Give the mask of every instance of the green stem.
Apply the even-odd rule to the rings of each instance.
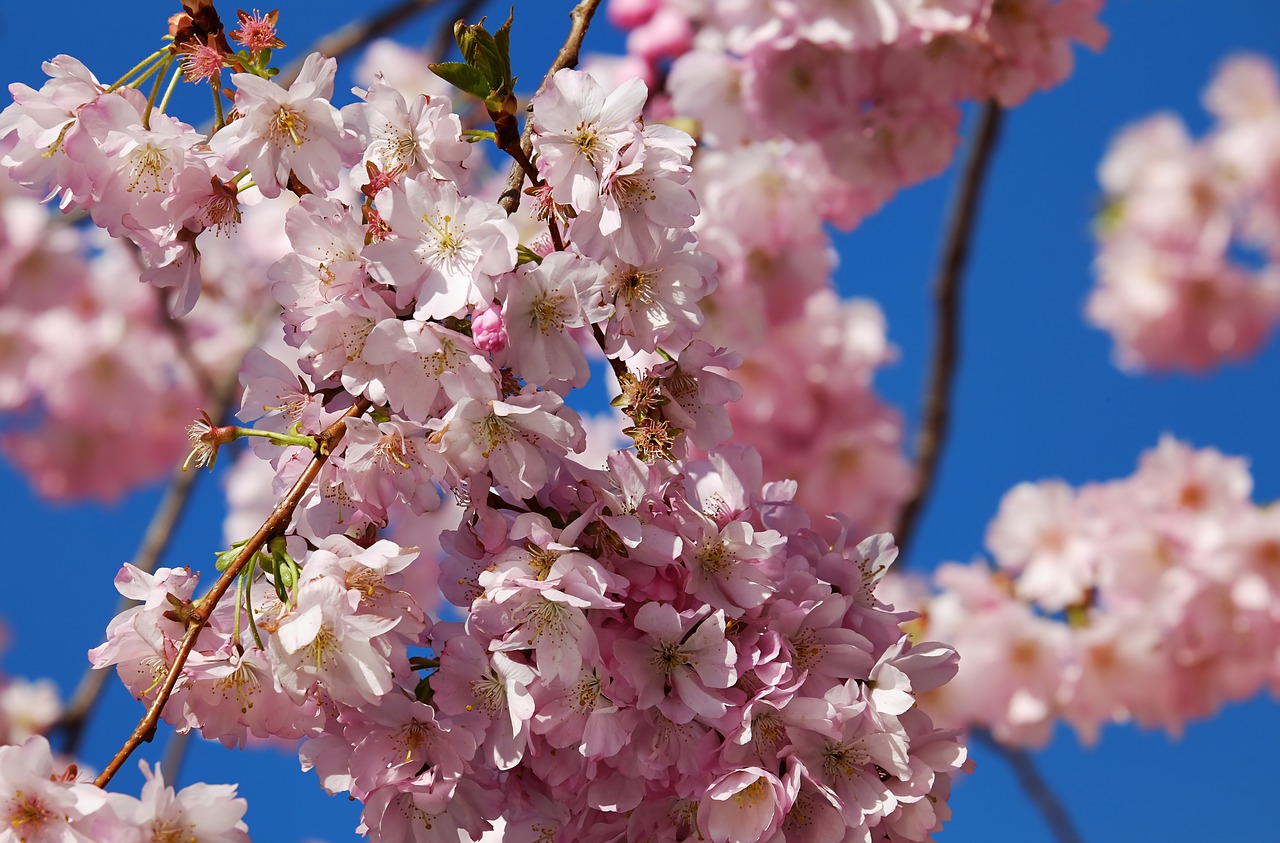
[[[266,651],[256,623],[254,611],[252,604],[252,580],[255,572],[256,558],[247,564],[243,578],[243,595],[251,633],[258,650]]]
[[[213,94],[216,115],[213,132],[215,133],[224,127],[226,124],[222,100],[220,79],[221,75],[221,70],[218,74],[210,83]]]
[[[474,138],[478,140],[487,139],[493,140],[496,144],[497,140],[496,132],[488,130],[474,129],[464,129],[462,132],[463,137]]]
[[[162,48],[141,61],[127,72],[114,83],[106,89],[108,93],[112,92],[126,84],[135,73],[139,73],[145,68],[160,59],[161,57],[169,52],[168,48]]]
[[[160,72],[156,74],[156,77],[151,90],[142,119],[143,129],[150,130],[149,120],[162,82],[172,58],[167,58],[156,66]]]
[[[233,630],[233,639],[237,642],[239,642],[241,630],[241,621],[242,607],[244,603],[244,594],[245,580],[243,574],[236,579]]]
[[[238,436],[255,436],[268,439],[281,446],[300,446],[314,451],[319,447],[316,439],[310,436],[289,434],[251,428],[235,427]]]
[[[175,88],[182,71],[182,62],[176,62],[173,75],[159,106],[160,113],[164,113],[167,107],[170,98]]]

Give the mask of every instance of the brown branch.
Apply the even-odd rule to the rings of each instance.
[[[1084,843],[1082,838],[1064,804],[1040,772],[1031,755],[1024,749],[1006,746],[998,741],[986,729],[976,729],[971,732],[972,737],[998,754],[1009,764],[1023,790],[1039,810],[1055,839],[1061,843]]]
[[[182,674],[182,670],[197,641],[198,636],[208,622],[218,603],[247,563],[275,536],[282,535],[289,525],[294,512],[310,488],[331,453],[345,435],[347,420],[364,413],[372,404],[367,399],[361,398],[317,437],[320,443],[315,455],[283,499],[250,540],[242,547],[232,563],[208,592],[197,601],[173,662],[169,667],[162,685],[141,721],[95,781],[99,787],[105,787],[135,749],[152,738],[164,708]]]
[[[601,0],[581,0],[570,13],[572,23],[569,35],[539,86],[539,92],[545,87],[549,79],[560,70],[577,66],[581,47],[593,16]],[[518,208],[525,177],[524,171],[518,158],[510,170],[506,187],[500,196],[499,203],[509,215],[514,213]],[[532,152],[532,125],[527,112],[525,124],[521,137],[521,149],[527,161]],[[532,100],[526,111],[531,112]]]
[[[274,81],[286,88],[296,79],[302,68],[306,56],[316,51],[328,57],[339,58],[364,46],[374,39],[393,31],[419,15],[441,5],[442,0],[405,0],[366,19],[354,21],[325,36],[313,44],[304,55],[284,68]]]
[[[952,208],[939,268],[934,285],[936,309],[936,339],[929,385],[925,396],[922,421],[916,444],[916,491],[906,504],[894,533],[899,550],[898,569],[903,568],[907,549],[923,507],[932,489],[940,457],[948,434],[952,386],[959,356],[960,294],[983,186],[998,135],[1002,111],[993,101],[982,107]]]
[[[148,573],[153,571],[169,546],[202,471],[183,471],[179,465],[174,470],[162,500],[155,511],[138,548],[130,560],[134,566]],[[61,730],[66,738],[62,751],[74,756],[82,737],[85,724],[96,706],[110,671],[90,668],[81,677],[65,712],[53,728]],[[210,416],[219,420],[225,416],[238,384],[238,372],[232,369],[206,394]],[[128,598],[121,598],[114,613],[120,614],[135,603]]]

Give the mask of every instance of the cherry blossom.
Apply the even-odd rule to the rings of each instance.
[[[242,118],[216,134],[210,142],[213,151],[224,158],[227,168],[233,172],[246,167],[264,197],[276,197],[287,186],[291,173],[313,191],[332,192],[338,185],[337,175],[343,166],[353,164],[357,140],[344,125],[340,113],[328,100],[332,96],[336,62],[317,53],[308,56],[301,72],[288,90],[250,74],[233,74],[232,81],[237,87],[236,111]]]

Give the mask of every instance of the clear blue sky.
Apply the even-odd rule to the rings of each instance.
[[[1019,481],[1061,476],[1074,484],[1123,476],[1163,432],[1252,458],[1258,500],[1280,498],[1280,440],[1275,436],[1280,349],[1273,341],[1255,361],[1205,378],[1128,376],[1110,366],[1110,339],[1085,325],[1080,311],[1091,284],[1089,221],[1098,201],[1094,169],[1110,138],[1123,124],[1163,108],[1178,112],[1198,131],[1207,123],[1197,100],[1215,65],[1232,50],[1249,49],[1280,59],[1280,4],[1258,0],[1113,0],[1104,17],[1113,39],[1103,55],[1082,54],[1072,80],[1009,114],[985,200],[966,295],[953,434],[910,561],[918,571],[948,559],[965,560],[982,551],[982,536],[1003,492]],[[1107,729],[1098,748],[1084,749],[1064,730],[1038,759],[1089,841],[1105,841],[1280,840],[1280,824],[1263,805],[1240,804],[1227,790],[1255,793],[1273,777],[1277,708],[1268,698],[1232,706],[1215,720],[1193,725],[1179,742],[1124,726]],[[7,673],[52,676],[68,692],[85,666],[83,652],[100,641],[115,598],[110,579],[133,549],[159,493],[141,493],[118,507],[47,508],[31,500],[25,481],[0,464],[0,491],[12,524],[7,537],[9,581],[0,602],[11,642],[2,662]],[[880,389],[915,422],[929,348],[929,285],[951,182],[949,176],[907,192],[857,231],[841,239],[841,292],[879,299],[903,359],[880,379]],[[140,0],[121,5],[66,0],[56,4],[5,4],[0,11],[0,79],[40,84],[39,62],[64,51],[85,60],[101,77],[112,78],[150,51],[177,3]],[[352,840],[359,806],[325,796],[289,752],[229,753],[216,746],[194,747],[183,780],[239,781],[250,802],[249,827],[261,841]],[[951,803],[956,817],[939,839],[946,843],[1051,840],[999,758],[977,749],[978,773],[958,783]],[[568,0],[517,3],[515,71],[530,82],[540,76],[566,31]],[[222,525],[214,482],[204,484],[168,562],[210,568]],[[321,0],[279,0],[289,57],[366,6]],[[83,755],[89,763],[104,764],[136,721],[141,710],[113,680],[107,704],[91,728]],[[601,21],[588,40],[589,49],[618,50],[621,40]],[[116,781],[135,792],[141,780],[131,765]],[[419,25],[405,35],[421,43],[429,29]]]

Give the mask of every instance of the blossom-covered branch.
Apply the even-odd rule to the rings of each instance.
[[[371,404],[362,398],[320,434],[320,444],[310,462],[270,516],[259,529],[237,552],[234,559],[207,593],[195,602],[188,602],[182,610],[181,622],[185,624],[186,631],[145,716],[95,780],[96,786],[105,787],[136,748],[152,738],[167,702],[182,674],[183,668],[201,632],[209,621],[223,596],[236,580],[243,569],[271,539],[282,534],[288,527],[297,507],[309,490],[329,456],[345,435],[348,420],[360,416]]]
[[[138,548],[129,561],[139,570],[148,573],[154,570],[170,545],[201,473],[187,470],[185,464],[175,468],[161,500],[153,514]],[[63,730],[65,739],[61,749],[70,756],[76,753],[84,728],[96,705],[109,675],[107,671],[88,668],[78,682],[65,710],[53,728]],[[238,385],[237,373],[233,370],[207,393],[209,397],[208,410],[212,417],[221,418],[227,411]],[[178,344],[189,343],[184,324],[175,323],[171,330]],[[115,611],[118,615],[133,602],[123,596]],[[199,363],[192,351],[182,356],[192,368]],[[163,314],[161,318],[169,322],[168,314]]]
[[[587,31],[601,0],[581,0],[570,12],[571,26],[569,34],[554,60],[539,89],[543,88],[551,77],[560,70],[577,67],[581,47]],[[511,167],[505,188],[499,198],[499,203],[510,215],[518,209],[526,171],[520,162],[516,161]],[[520,149],[526,157],[532,153],[532,120],[526,119],[520,142]]]

